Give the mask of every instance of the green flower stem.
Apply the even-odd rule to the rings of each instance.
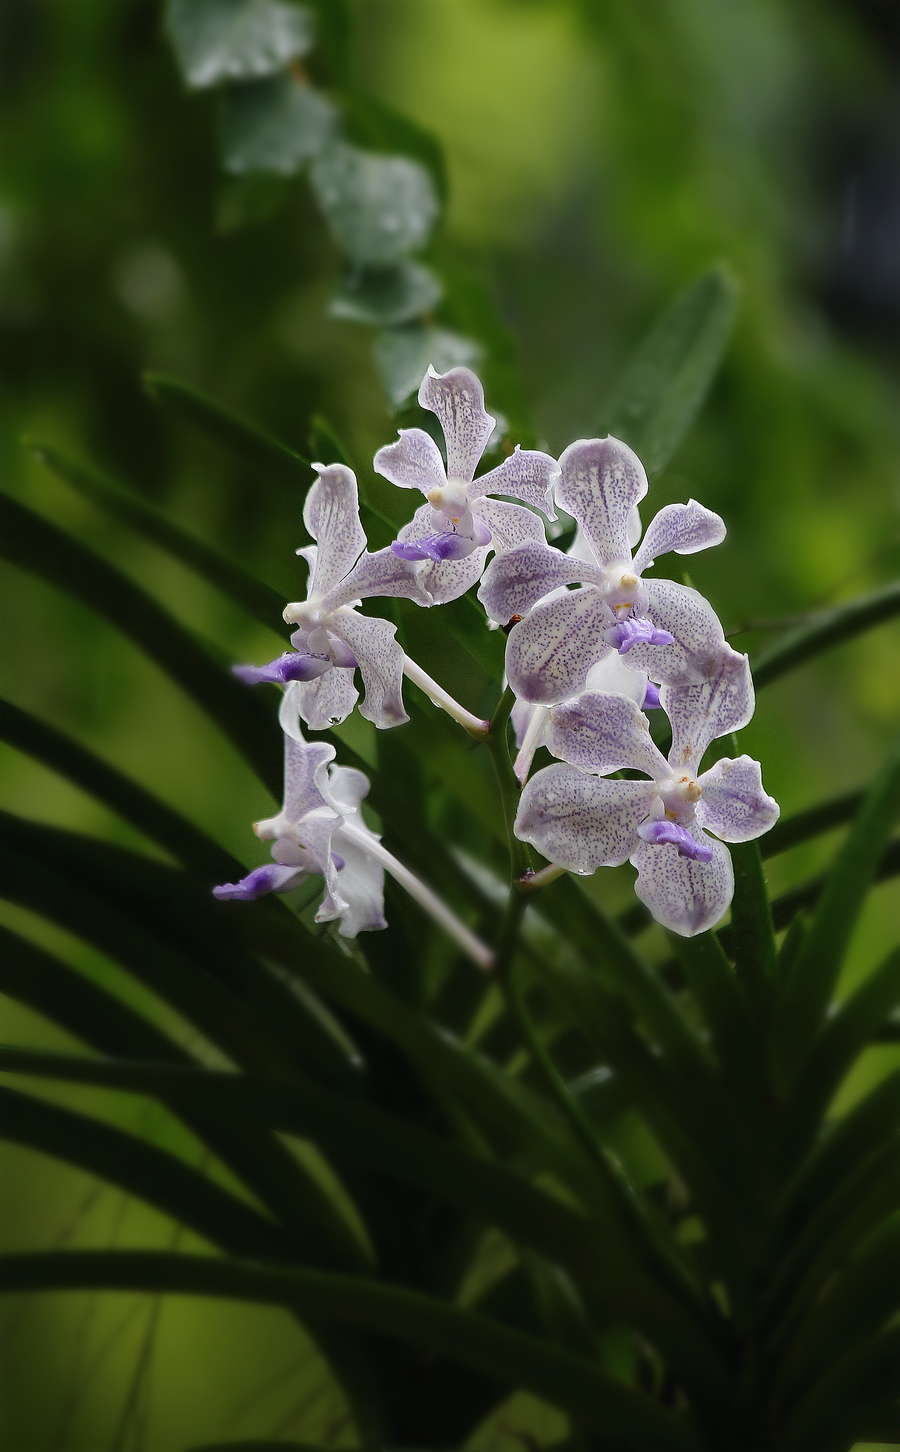
[[[513,829],[521,788],[514,771],[508,743],[508,725],[515,698],[512,688],[507,686],[490,722],[489,729],[485,740],[496,778],[506,826],[512,882],[529,872],[531,868],[526,845],[516,837]]]

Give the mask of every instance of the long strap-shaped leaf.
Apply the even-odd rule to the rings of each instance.
[[[282,735],[262,699],[224,671],[168,612],[120,571],[42,517],[8,496],[0,496],[0,549],[3,557],[81,600],[130,637],[202,707],[247,760],[276,799],[281,799]]]
[[[43,1289],[101,1289],[201,1295],[290,1307],[303,1313],[383,1334],[430,1352],[446,1355],[512,1386],[530,1390],[611,1436],[647,1450],[694,1449],[700,1445],[687,1421],[598,1371],[593,1365],[541,1341],[416,1292],[359,1279],[297,1269],[272,1269],[252,1263],[154,1252],[87,1252],[7,1256],[0,1259],[0,1291],[18,1293]]]
[[[900,584],[895,582],[879,590],[824,612],[808,625],[798,628],[757,658],[753,666],[754,681],[758,690],[821,653],[887,621],[900,614]]]
[[[784,1082],[790,1083],[805,1062],[814,1035],[825,1014],[844,954],[900,808],[900,742],[898,738],[870,789],[829,876],[783,992],[774,1039],[775,1064]]]
[[[294,486],[309,479],[310,463],[303,456],[277,440],[259,426],[190,385],[166,375],[147,373],[143,379],[149,396],[168,410],[182,417],[224,447],[229,454],[236,454],[285,484]]]

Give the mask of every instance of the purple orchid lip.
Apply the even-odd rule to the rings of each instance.
[[[213,895],[220,900],[231,900],[253,901],[269,893],[285,891],[302,873],[298,868],[273,864],[268,864],[255,869],[237,883],[219,885],[212,889]]]
[[[674,638],[668,631],[656,629],[650,621],[644,617],[629,617],[616,623],[605,632],[605,641],[620,653],[624,654],[638,643],[659,646],[673,644]]]
[[[234,674],[247,684],[268,683],[286,684],[293,681],[305,682],[316,678],[331,669],[332,663],[328,657],[306,654],[291,651],[283,654],[274,661],[260,667],[248,665],[237,665],[232,668]]]
[[[642,706],[642,710],[660,708],[661,704],[660,700],[659,687],[651,682],[648,682],[646,688]]]
[[[672,845],[676,847],[679,855],[699,862],[708,862],[712,860],[713,850],[708,844],[697,840],[687,829],[672,821],[665,819],[643,823],[638,830],[638,835],[643,841],[658,845]]]
[[[416,541],[396,541],[392,543],[391,548],[394,554],[403,559],[415,561],[428,560],[439,563],[465,558],[478,547],[477,541],[450,531],[435,534]]]

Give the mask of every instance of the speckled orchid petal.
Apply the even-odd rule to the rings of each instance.
[[[590,545],[599,565],[606,565],[615,562],[630,562],[629,526],[634,508],[647,492],[648,482],[643,466],[635,453],[624,443],[611,437],[604,439],[579,440],[569,446],[559,459],[560,477],[556,486],[556,498],[559,505],[575,517]]]
[[[635,890],[657,921],[681,936],[692,937],[715,925],[727,911],[734,891],[733,869],[728,848],[695,827],[692,834],[712,851],[710,861],[694,861],[680,853],[677,846],[642,841],[630,857],[638,873]]]
[[[532,541],[508,552],[496,555],[486,570],[477,596],[491,618],[504,625],[515,615],[524,615],[547,595],[562,586],[585,583],[603,585],[603,574],[594,566],[587,564],[540,541]]]
[[[703,794],[696,808],[696,821],[726,842],[742,842],[755,839],[770,829],[778,819],[781,811],[776,801],[763,790],[760,763],[745,755],[735,759],[723,758],[699,778]]]
[[[447,481],[444,463],[438,446],[428,433],[419,428],[398,431],[398,440],[379,449],[375,455],[373,463],[374,470],[399,487],[417,489],[427,495],[431,490],[445,485]]]
[[[674,504],[664,507],[649,524],[644,538],[634,558],[634,571],[638,574],[651,567],[659,556],[672,551],[682,555],[694,553],[722,542],[726,534],[726,527],[720,516],[692,499],[686,504]]]
[[[419,566],[417,576],[419,585],[426,591],[433,604],[446,603],[463,595],[479,580],[482,574],[489,546],[486,544],[478,547],[461,560],[438,563],[427,562]],[[434,510],[426,503],[418,508],[412,520],[399,531],[398,541],[415,543],[434,534]]]
[[[370,783],[366,774],[356,768],[334,765],[330,769],[328,782],[329,802],[343,817],[348,817],[358,812],[362,802],[369,793]],[[363,823],[360,815],[359,822]]]
[[[386,927],[383,896],[384,870],[379,864],[354,842],[347,841],[338,830],[335,834],[335,843],[342,859],[342,867],[328,887],[316,915],[316,922],[323,922],[339,919],[339,930],[342,936],[353,938],[361,931],[378,930]]]
[[[583,770],[607,774],[626,768],[637,770],[656,780],[664,780],[669,774],[668,764],[651,739],[647,720],[634,700],[623,695],[594,691],[585,691],[551,709],[545,740],[552,754]]]
[[[725,642],[722,627],[713,609],[697,591],[666,579],[643,580],[647,601],[646,615],[655,627],[672,635],[673,643],[664,645],[635,644],[629,652],[629,664],[644,669],[656,683],[674,685],[688,685],[705,679],[709,670],[715,671]]]
[[[285,735],[284,750],[284,797],[282,816],[285,821],[297,823],[309,813],[329,806],[328,767],[337,754],[334,746],[322,741],[307,742],[298,736]]]
[[[353,471],[341,464],[323,465],[313,464],[319,475],[308,492],[303,512],[304,524],[317,543],[316,555],[312,565],[308,596],[323,596],[348,574],[366,546],[366,537],[360,521],[357,482]]]
[[[566,593],[537,605],[522,622],[514,626],[508,638],[506,657],[507,677],[516,695],[528,701],[549,705],[564,700],[584,688],[589,669],[609,651],[601,633],[609,620],[599,592],[594,586]]]
[[[474,505],[475,517],[483,523],[490,532],[491,542],[497,554],[517,548],[527,543],[545,543],[545,530],[543,522],[537,514],[519,505],[489,498],[479,498]]]
[[[670,720],[673,736],[669,759],[674,769],[696,774],[703,756],[712,741],[743,728],[751,719],[754,711],[755,697],[748,659],[723,642],[719,649],[718,659],[706,663],[713,668],[705,679],[686,685],[662,685],[659,699]]]
[[[233,673],[247,684],[268,683],[286,684],[296,681],[307,681],[317,678],[332,668],[332,661],[328,658],[290,651],[264,666],[258,667],[247,665],[232,666]]]
[[[630,857],[638,841],[638,827],[646,816],[656,791],[655,783],[640,781],[612,781],[588,775],[572,766],[560,763],[542,769],[529,780],[522,791],[514,828],[517,837],[532,844],[548,860],[579,874],[588,875],[601,866],[620,865]]]
[[[358,699],[353,670],[335,668],[318,679],[307,683],[294,683],[287,688],[279,710],[279,723],[289,735],[296,729],[301,718],[312,730],[324,730],[345,720],[353,710]]]
[[[556,518],[553,502],[553,488],[560,475],[559,465],[550,455],[538,450],[523,450],[517,445],[514,452],[495,468],[473,480],[468,494],[471,501],[487,495],[504,495],[519,499],[542,511],[551,520]]]
[[[344,610],[333,618],[332,629],[341,636],[357,658],[365,690],[365,698],[360,707],[360,714],[380,728],[395,726],[409,720],[402,702],[403,652],[395,638],[397,628],[390,622]]]
[[[418,403],[437,415],[443,429],[447,455],[447,478],[452,481],[470,482],[497,421],[485,411],[483,388],[477,376],[466,367],[454,368],[443,374],[438,374],[430,365],[418,393]]]
[[[401,597],[413,599],[418,605],[427,606],[432,602],[421,586],[417,572],[410,562],[398,557],[390,546],[373,553],[365,552],[352,571],[325,598],[323,606],[331,612],[353,601],[374,597]]]
[[[275,864],[267,864],[254,870],[237,883],[220,885],[213,888],[213,895],[220,900],[231,900],[254,901],[270,893],[283,893],[298,885],[308,873],[303,869]]]

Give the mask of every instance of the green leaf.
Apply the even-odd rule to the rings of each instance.
[[[758,842],[763,859],[778,854],[845,823],[853,819],[862,803],[864,792],[857,790],[846,793],[786,818],[782,818]]]
[[[718,265],[683,292],[660,318],[620,376],[615,389],[604,405],[600,432],[609,432],[631,445],[640,456],[651,480],[665,468],[704,402],[719,366],[734,316],[738,294],[737,285],[725,268]]]
[[[376,359],[385,389],[392,404],[397,408],[417,391],[430,363],[439,374],[457,366],[477,366],[482,350],[474,341],[430,324],[416,323],[382,330],[377,336],[375,345]]]
[[[311,167],[312,189],[337,241],[353,262],[374,267],[397,263],[425,245],[440,210],[429,174],[420,164],[404,157],[380,155],[337,141],[321,152]]]
[[[222,117],[222,157],[224,170],[233,174],[272,173],[285,176],[297,174],[331,141],[337,129],[338,112],[321,94],[288,72],[256,81],[228,87],[224,93]]]
[[[438,197],[443,205],[447,202],[448,182],[443,148],[432,133],[381,99],[362,95],[358,89],[343,91],[339,97],[348,139],[367,149],[411,157],[423,165],[429,172]],[[333,5],[334,0],[319,0],[320,4]]]
[[[308,10],[280,0],[169,0],[166,12],[166,26],[186,84],[193,89],[209,88],[226,81],[271,75],[307,52],[312,45],[312,29]]]
[[[274,479],[295,488],[309,482],[308,473],[312,466],[305,457],[274,438],[260,427],[188,384],[165,375],[147,372],[142,378],[149,396],[163,407],[184,418],[220,445],[230,454],[236,454]]]
[[[829,875],[784,988],[775,1032],[774,1051],[781,1074],[788,1083],[797,1074],[808,1054],[811,1040],[823,1018],[850,938],[897,816],[900,811],[900,742],[898,738],[870,789]]]
[[[82,1251],[0,1257],[0,1290],[13,1293],[44,1289],[112,1289],[198,1295],[285,1306],[304,1314],[366,1329],[451,1358],[510,1385],[527,1389],[602,1430],[605,1436],[624,1439],[649,1452],[700,1447],[687,1420],[602,1374],[592,1364],[534,1338],[411,1290],[345,1276],[287,1268],[272,1269],[238,1260],[226,1261],[161,1252],[112,1252]]]
[[[125,491],[88,466],[69,458],[55,448],[30,440],[24,440],[35,456],[81,495],[120,523],[127,526],[181,562],[240,606],[256,620],[274,630],[279,629],[284,601],[279,593],[173,523],[162,514],[131,493]]]
[[[667,935],[675,956],[682,968],[707,1024],[721,1066],[742,1065],[744,1072],[738,1078],[746,1083],[747,1069],[757,1060],[757,1050],[749,1041],[747,1019],[734,971],[714,929],[692,938],[685,938],[672,932]]]
[[[855,637],[897,616],[900,612],[900,584],[895,582],[879,590],[824,612],[812,623],[792,631],[777,644],[761,654],[752,666],[755,686],[760,689],[824,651]]]
[[[735,889],[731,907],[731,925],[730,940],[737,978],[755,1015],[764,1016],[768,1010],[776,977],[777,957],[772,915],[759,846],[756,841],[729,845],[734,871]]]
[[[0,547],[3,557],[81,600],[133,640],[201,706],[247,760],[277,800],[281,797],[282,753],[281,731],[261,699],[218,666],[171,615],[120,571],[38,515],[5,495],[0,498]]]
[[[440,281],[432,271],[419,263],[404,261],[389,267],[353,270],[346,275],[330,306],[331,315],[344,320],[374,326],[388,327],[406,323],[427,313],[439,302],[443,291]]]

